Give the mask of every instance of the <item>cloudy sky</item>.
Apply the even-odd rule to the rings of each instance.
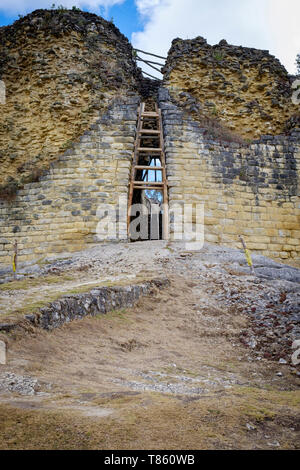
[[[299,25],[300,11],[300,0],[124,0],[58,0],[57,5],[62,4],[67,7],[77,6],[84,10],[100,14],[107,19],[113,18],[114,23],[129,39],[136,48],[156,53],[165,56],[171,44],[172,39],[179,37],[189,39],[199,36],[205,37],[211,45],[218,43],[221,39],[225,39],[232,44],[268,50],[282,62],[290,73],[295,74],[295,55],[300,52],[300,29]],[[50,8],[54,0],[14,0],[10,2],[6,0],[0,0],[0,25],[10,24],[18,18],[18,14],[26,14],[37,8]],[[152,70],[153,75],[158,75]]]

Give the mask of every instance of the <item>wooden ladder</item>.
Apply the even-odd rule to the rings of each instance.
[[[162,191],[163,197],[162,239],[168,239],[168,185],[166,173],[166,166],[164,148],[163,132],[161,111],[155,103],[155,111],[145,111],[145,103],[141,103],[138,110],[138,116],[136,136],[133,155],[133,159],[129,187],[128,214],[128,233],[129,235],[130,217],[130,210],[132,205],[134,189],[147,190],[158,190]],[[160,160],[160,166],[153,166],[140,164],[140,160],[146,155]],[[145,147],[141,144],[145,138],[155,139],[157,146],[149,147]],[[154,171],[155,175],[155,181],[149,181],[147,175],[149,171]],[[142,180],[136,179],[138,170],[143,170],[144,177]],[[151,129],[144,128],[145,123],[152,121]],[[157,172],[161,172],[161,181],[156,181],[156,176]]]

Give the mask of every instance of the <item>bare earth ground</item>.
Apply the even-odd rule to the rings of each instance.
[[[183,243],[145,242],[131,244],[99,246],[81,253],[44,261],[38,265],[25,266],[23,279],[1,285],[0,298],[2,318],[8,321],[41,303],[68,292],[87,290],[92,285],[129,283],[160,276],[168,276],[171,286],[141,299],[134,308],[73,322],[50,332],[29,328],[0,336],[8,343],[8,362],[0,367],[0,449],[296,449],[300,447],[300,412],[299,373],[288,360],[289,349],[279,349],[279,356],[268,357],[266,346],[250,323],[249,308],[258,312],[270,311],[269,302],[277,297],[298,323],[299,272],[255,256],[258,278],[250,276],[242,253],[222,247],[206,246],[200,253],[187,252]],[[32,389],[13,388],[15,376],[21,381],[25,378],[38,380]],[[273,326],[266,320],[266,327],[261,334],[274,334],[279,345],[282,341]],[[250,340],[258,346],[242,341],[241,331],[251,331]],[[285,353],[286,360],[279,362],[278,357]]]

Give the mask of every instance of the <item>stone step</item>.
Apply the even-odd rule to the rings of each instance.
[[[162,148],[156,148],[140,147],[136,150],[138,150],[138,152],[143,152],[156,153],[160,153],[162,152]]]

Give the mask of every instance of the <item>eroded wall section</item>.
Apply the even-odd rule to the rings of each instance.
[[[185,92],[197,100],[197,107],[193,106],[196,120],[203,121],[208,116],[222,123],[232,132],[246,139],[257,138],[264,134],[277,135],[300,125],[299,107],[292,100],[293,91],[292,86],[296,77],[289,76],[286,70],[279,61],[267,51],[250,48],[229,45],[225,40],[214,46],[209,45],[204,38],[198,37],[191,40],[174,39],[164,69],[164,83],[169,89],[178,103],[185,102]]]

